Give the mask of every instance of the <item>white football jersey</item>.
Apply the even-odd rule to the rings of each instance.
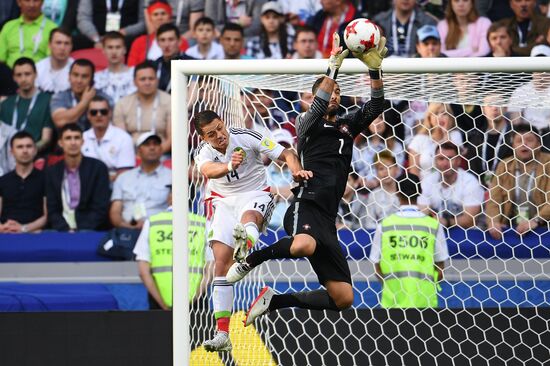
[[[266,155],[272,160],[278,159],[284,149],[283,146],[255,131],[238,128],[229,128],[229,144],[225,154],[218,151],[209,144],[204,142],[199,146],[195,155],[195,162],[199,171],[204,163],[211,162],[219,162],[227,164],[231,160],[231,156],[235,150],[243,149],[245,156],[242,164],[236,169],[223,177],[215,179],[209,179],[208,186],[210,192],[224,197],[247,192],[263,190],[268,187],[267,182],[266,170],[263,164],[261,156],[262,153]]]

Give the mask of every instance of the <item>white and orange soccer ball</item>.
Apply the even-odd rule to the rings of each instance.
[[[371,48],[379,46],[381,35],[378,26],[366,18],[360,18],[352,21],[346,26],[344,34],[344,41],[348,48],[351,52],[362,53],[367,51]]]

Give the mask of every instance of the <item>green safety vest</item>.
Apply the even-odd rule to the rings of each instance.
[[[382,220],[381,253],[380,267],[384,281],[381,304],[385,308],[416,308],[437,307],[438,303],[437,296],[437,285],[435,276],[434,261],[436,234],[440,223],[430,216],[416,217],[404,217],[394,214]]]
[[[173,229],[172,222],[173,216],[172,212],[162,212],[150,217],[149,243],[151,256],[151,272],[161,296],[164,302],[167,306],[172,307],[172,233]],[[204,247],[206,240],[205,226],[206,222],[205,217],[191,213],[188,214],[189,223],[188,233],[189,265],[189,299],[192,300],[198,289],[200,284],[205,263]]]

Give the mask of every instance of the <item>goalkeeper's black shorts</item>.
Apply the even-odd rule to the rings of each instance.
[[[287,210],[284,219],[284,228],[288,235],[307,234],[313,237],[316,241],[316,251],[308,259],[318,277],[319,282],[324,285],[327,280],[352,283],[351,279],[350,270],[342,248],[339,243],[336,230],[335,220],[328,217],[321,212],[321,208],[312,201],[306,200],[297,200],[292,203]]]

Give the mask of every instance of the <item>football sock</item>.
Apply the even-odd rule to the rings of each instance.
[[[271,300],[269,307],[270,312],[281,308],[294,307],[316,310],[331,310],[338,311],[340,310],[336,305],[333,299],[328,294],[327,290],[321,290],[301,292],[286,294],[274,295]]]
[[[293,239],[294,238],[288,236],[281,239],[274,244],[266,248],[256,251],[252,252],[246,259],[247,263],[254,267],[268,260],[273,259],[277,259],[292,258],[290,253],[290,249]]]
[[[233,300],[233,285],[227,282],[226,277],[215,277],[213,281],[213,304],[214,314],[217,324],[217,329],[220,331],[229,332],[229,325]]]
[[[243,225],[246,231],[248,240],[250,241],[249,245],[249,249],[254,246],[259,237],[259,231],[257,225],[253,222],[249,222]]]

